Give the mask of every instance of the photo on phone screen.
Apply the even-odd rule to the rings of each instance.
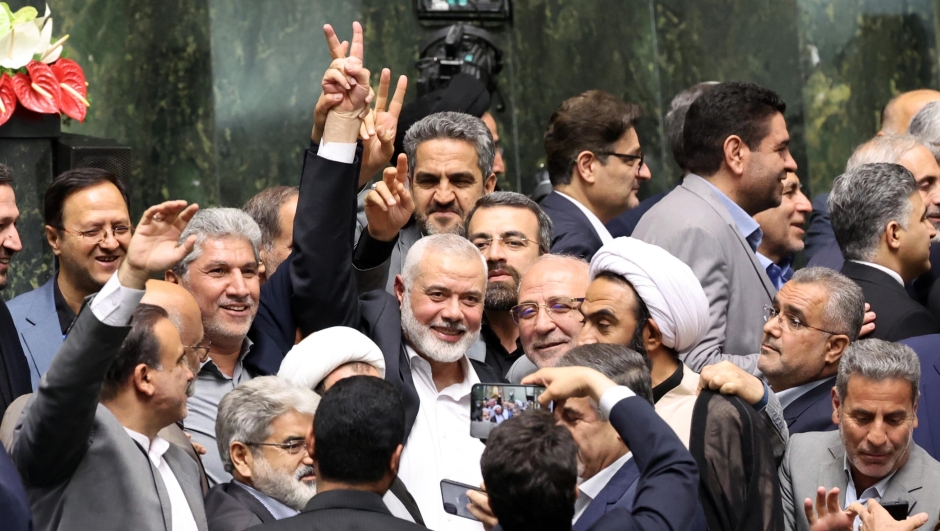
[[[506,420],[526,410],[542,408],[536,399],[546,388],[539,386],[476,384],[472,386],[471,397],[471,418],[470,435],[475,438],[486,439],[494,428]]]
[[[483,492],[480,488],[445,479],[440,482],[440,484],[443,506],[446,513],[474,520],[477,520],[467,508],[467,506],[470,502],[469,497],[465,494],[469,490],[473,490]]]

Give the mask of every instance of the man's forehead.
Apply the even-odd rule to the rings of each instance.
[[[829,295],[825,288],[818,284],[807,284],[791,282],[786,282],[774,298],[781,307],[789,306],[790,307],[798,308],[805,313],[821,312],[825,305],[828,303]]]
[[[848,409],[857,408],[869,411],[882,410],[888,412],[900,409],[913,407],[912,395],[913,389],[911,383],[902,378],[889,378],[882,380],[874,380],[861,374],[850,374],[848,381],[845,401]]]
[[[449,289],[478,289],[486,283],[486,273],[481,260],[463,260],[452,257],[435,257],[428,252],[420,266],[419,273],[415,279],[415,285],[420,287],[443,286]]]
[[[504,206],[479,208],[475,211],[469,223],[467,233],[471,235],[484,233],[489,236],[495,236],[510,232],[525,232],[529,229],[538,228],[538,220],[534,212],[524,207]]]
[[[196,260],[201,262],[214,261],[245,260],[247,255],[253,259],[254,255],[254,250],[251,242],[247,238],[235,236],[217,237],[208,237],[199,245],[203,254]]]
[[[414,166],[416,174],[424,171],[435,174],[443,173],[448,174],[466,172],[473,174],[476,178],[482,180],[482,176],[478,164],[477,152],[473,144],[468,141],[445,138],[426,140],[418,145],[415,154],[415,162]]]
[[[525,297],[542,297],[565,296],[576,298],[584,297],[587,288],[590,282],[589,273],[587,265],[563,260],[543,260],[538,261],[523,275],[520,286],[520,302]]]

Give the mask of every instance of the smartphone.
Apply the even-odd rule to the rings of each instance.
[[[503,385],[485,384],[474,384],[471,391],[471,413],[470,436],[481,439],[487,439],[491,431],[499,424],[526,410],[541,408],[537,400],[539,395],[546,389],[540,386],[507,384]]]
[[[474,520],[478,519],[466,508],[470,501],[466,493],[469,489],[481,492],[485,492],[479,488],[453,481],[445,479],[440,481],[440,484],[443,506],[446,513]]]
[[[908,502],[902,501],[897,501],[893,502],[887,502],[880,505],[897,521],[905,520],[908,516],[909,508]]]

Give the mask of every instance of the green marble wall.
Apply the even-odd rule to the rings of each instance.
[[[854,147],[877,131],[880,111],[888,98],[907,89],[938,86],[937,9],[940,0],[514,0],[515,24],[495,37],[505,52],[505,67],[499,80],[507,111],[495,114],[504,141],[507,170],[500,186],[529,192],[533,175],[543,161],[542,134],[552,111],[567,97],[598,87],[642,106],[646,116],[637,125],[654,177],[642,190],[643,196],[670,188],[679,174],[663,138],[662,117],[672,97],[688,86],[704,80],[748,80],[777,90],[788,103],[787,118],[801,175],[814,193],[827,189]],[[145,206],[166,198],[184,198],[205,205],[237,206],[266,186],[296,183],[322,73],[329,61],[322,37],[321,25],[329,21],[348,39],[352,20],[362,20],[366,34],[366,63],[375,73],[385,66],[411,77],[409,100],[414,98],[417,51],[432,31],[418,26],[410,0],[48,0],[56,23],[55,35],[72,34],[65,51],[86,69],[92,106],[85,124],[65,124],[66,131],[116,139],[133,147],[132,215],[136,217]],[[16,185],[25,218],[21,225],[27,249],[17,258],[13,286],[3,294],[8,297],[43,282],[52,267],[38,218],[43,182]],[[27,3],[42,8],[43,0],[11,0],[14,10]],[[19,154],[21,160],[48,160],[38,153]]]

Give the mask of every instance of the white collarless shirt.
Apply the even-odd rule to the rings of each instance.
[[[477,487],[482,483],[480,460],[485,447],[481,441],[470,436],[470,410],[471,386],[481,382],[466,356],[459,360],[465,371],[464,380],[439,392],[433,380],[430,364],[416,353],[410,346],[406,346],[414,382],[420,402],[418,414],[403,451],[398,474],[414,498],[429,529],[436,531],[483,530],[482,523],[446,513],[443,509],[440,485],[442,478]]]
[[[157,435],[152,442],[148,437],[125,427],[127,434],[147,451],[148,457],[160,474],[169,497],[172,526],[173,531],[194,531],[198,530],[192,511],[179,483],[163,456],[170,447],[170,443]]]
[[[560,196],[572,202],[575,206],[579,208],[583,214],[587,217],[596,233],[604,244],[610,243],[613,239],[612,235],[609,232],[604,225],[595,214],[582,204],[573,198],[559,191],[555,190]]]

